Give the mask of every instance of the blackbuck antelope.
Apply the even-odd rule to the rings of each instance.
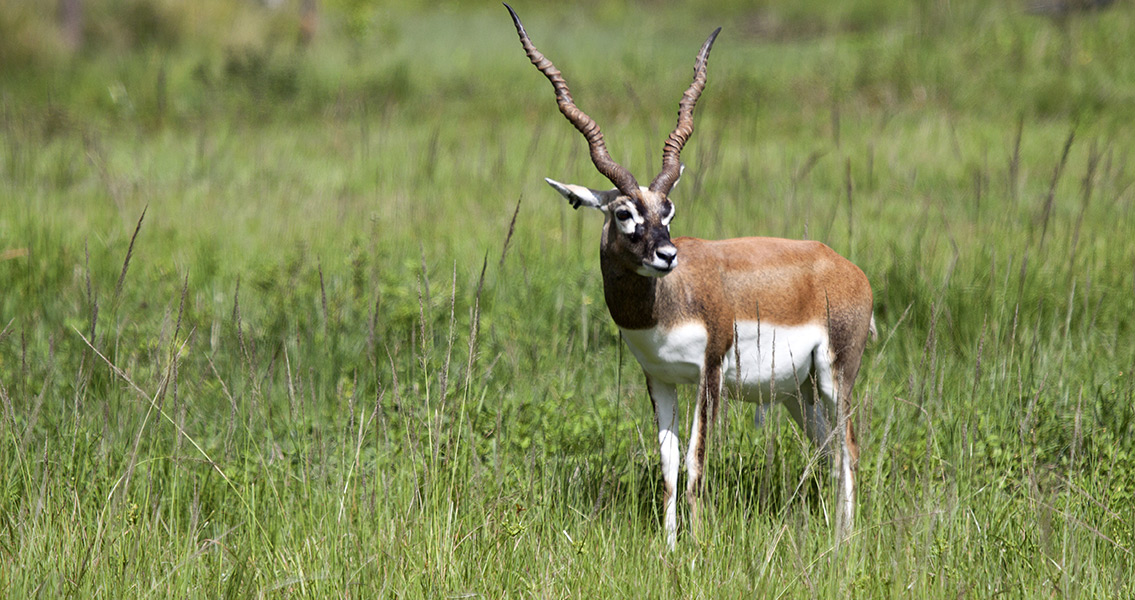
[[[853,520],[858,449],[850,417],[853,386],[868,337],[874,334],[872,290],[863,271],[822,243],[758,237],[710,241],[669,235],[675,207],[668,195],[681,176],[680,152],[693,131],[693,109],[705,86],[707,59],[720,27],[709,36],[697,55],[693,82],[681,98],[677,125],[665,143],[661,171],[646,188],[638,185],[634,176],[610,157],[599,126],[575,105],[561,72],[534,47],[516,13],[508,7],[528,59],[552,82],[561,113],[586,137],[595,168],[615,185],[615,189],[599,190],[546,180],[574,206],[594,208],[604,213],[600,259],[606,305],[625,342],[642,367],[655,412],[665,488],[664,523],[671,549],[676,542],[676,497],[680,453],[677,385],[698,384],[686,460],[688,479],[686,495],[695,529],[710,425],[716,420],[723,386],[738,383],[741,397],[757,404],[757,423],[772,402],[783,403],[811,440],[828,454],[839,486],[836,507],[836,540],[842,540],[850,531]],[[833,411],[838,452],[828,451]]]

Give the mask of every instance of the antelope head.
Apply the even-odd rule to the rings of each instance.
[[[531,42],[516,12],[505,3],[510,13],[523,47],[529,59],[552,82],[560,111],[587,139],[593,164],[615,187],[606,191],[545,179],[576,208],[583,206],[600,210],[605,216],[602,244],[603,259],[617,261],[619,267],[643,276],[662,277],[673,271],[678,265],[678,248],[671,242],[669,226],[676,211],[668,196],[684,171],[679,154],[693,131],[693,110],[705,86],[708,55],[720,29],[713,31],[700,49],[695,64],[693,82],[683,95],[679,105],[678,122],[664,144],[661,170],[648,187],[641,187],[630,172],[611,158],[598,124],[575,105],[568,87],[561,73]]]

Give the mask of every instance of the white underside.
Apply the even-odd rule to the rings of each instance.
[[[835,394],[831,382],[831,360],[826,329],[818,325],[784,326],[746,321],[736,322],[735,346],[731,347],[722,360],[722,385],[728,388],[739,384],[742,400],[767,404],[790,397],[795,399],[812,390],[812,372],[815,367],[815,378],[825,395]],[[705,357],[708,336],[705,327],[695,322],[669,329],[621,330],[622,336],[647,375],[657,382],[675,385],[698,384]]]
[[[772,403],[783,403],[811,440],[821,447],[826,446],[831,428],[830,419],[835,417],[836,392],[826,329],[818,325],[784,326],[748,321],[735,323],[735,343],[722,359],[722,388],[739,390],[741,400],[757,403],[755,422],[759,426]],[[669,545],[673,548],[676,541],[676,497],[680,450],[678,428],[677,385],[699,384],[708,341],[707,329],[700,324],[690,323],[669,329],[621,330],[623,338],[649,378],[650,389],[655,405],[663,474],[668,493],[664,509],[664,521]],[[848,465],[851,460],[838,454],[833,474],[841,475],[840,500],[849,524],[853,498],[851,473],[839,473],[839,464]],[[687,447],[686,465],[692,487],[698,467],[693,444]],[[692,438],[702,416],[696,405],[691,426]]]

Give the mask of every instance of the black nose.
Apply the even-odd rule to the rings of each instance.
[[[672,246],[656,249],[656,256],[667,264],[672,264],[676,256],[677,252],[676,248]]]

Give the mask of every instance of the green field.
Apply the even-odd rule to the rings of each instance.
[[[601,124],[613,156],[644,181],[654,175],[698,46],[721,24],[675,202],[674,234],[710,238],[763,235],[822,240],[860,266],[873,284],[880,337],[869,346],[855,391],[862,457],[857,530],[835,556],[830,506],[835,485],[784,410],[756,430],[751,406],[728,402],[710,451],[702,535],[682,531],[674,553],[665,546],[654,419],[640,372],[606,313],[598,266],[599,215],[571,209],[541,178],[602,187],[580,135],[558,114],[550,85],[525,59],[505,9],[494,2],[383,4],[326,0],[313,43],[297,44],[298,0],[274,12],[254,2],[88,1],[86,48],[71,52],[54,29],[54,4],[0,0],[0,588],[5,597],[783,598],[1130,598],[1135,590],[1135,4],[1058,19],[1030,14],[1023,3],[876,0],[787,2],[591,3],[560,8],[514,2],[534,42],[564,71],[578,104]]]

